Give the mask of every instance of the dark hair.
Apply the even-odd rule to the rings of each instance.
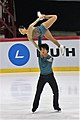
[[[22,24],[21,27],[20,25],[18,29],[24,29],[25,28]]]
[[[41,48],[45,48],[49,53],[49,46],[45,43],[46,44],[42,44],[39,46],[40,48],[41,51]]]

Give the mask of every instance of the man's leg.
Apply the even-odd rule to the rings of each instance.
[[[54,75],[48,80],[48,82],[52,89],[54,95],[53,96],[53,103],[54,109],[60,111],[62,109],[60,108],[59,107],[59,103],[58,102],[59,96],[59,92],[57,83],[55,78]]]
[[[37,88],[34,100],[33,105],[32,112],[35,112],[38,107],[41,93],[42,93],[43,88],[46,82],[44,81],[46,80],[41,78],[43,77],[40,77],[37,85]]]

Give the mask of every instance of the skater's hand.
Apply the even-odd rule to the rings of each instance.
[[[40,52],[40,56],[43,57],[44,54],[41,50]]]
[[[45,15],[41,15],[40,17],[39,15],[40,20],[41,20],[45,19]]]

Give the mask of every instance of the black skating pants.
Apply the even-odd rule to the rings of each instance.
[[[37,84],[37,88],[34,100],[33,105],[33,109],[37,109],[39,104],[40,97],[43,90],[45,83],[46,85],[47,81],[52,89],[53,93],[53,105],[54,109],[58,108],[59,107],[58,98],[59,100],[59,95],[58,86],[53,73],[46,75],[41,75],[41,73]]]

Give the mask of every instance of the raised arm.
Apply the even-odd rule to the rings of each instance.
[[[38,50],[40,53],[40,48],[39,47],[36,43],[36,42],[31,39],[28,40],[31,41],[33,44]]]
[[[41,16],[35,20],[32,24],[29,25],[29,27],[34,26],[39,22],[42,17],[43,19],[45,15],[44,15],[42,16]]]

